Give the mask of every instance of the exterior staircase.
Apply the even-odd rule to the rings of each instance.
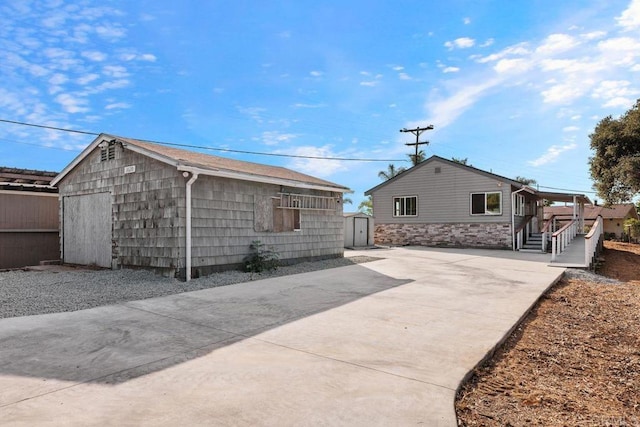
[[[525,252],[538,252],[538,253],[542,252],[542,233],[531,233],[527,238],[520,251]]]

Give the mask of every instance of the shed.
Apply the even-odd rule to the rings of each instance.
[[[374,218],[370,215],[360,212],[353,213],[344,213],[344,245],[346,248],[357,247],[366,247],[374,245]]]
[[[284,168],[235,160],[186,150],[172,146],[105,134],[101,134],[53,180],[60,190],[61,244],[62,260],[67,263],[88,264],[111,268],[149,268],[165,275],[188,279],[221,270],[240,267],[249,253],[252,241],[258,240],[275,250],[284,263],[343,256],[344,248],[342,209],[342,194],[350,191],[347,187]]]
[[[0,167],[0,268],[16,268],[38,264],[45,260],[60,260],[59,243],[59,231],[58,198],[57,189],[49,185],[58,172],[43,171],[6,167]]]

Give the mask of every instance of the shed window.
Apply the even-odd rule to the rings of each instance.
[[[100,154],[100,158],[101,162],[104,162],[110,160],[114,160],[115,158],[115,145],[110,144],[107,147],[101,148]]]
[[[487,192],[485,193],[471,193],[471,215],[501,215],[501,200],[502,192]]]
[[[413,216],[417,216],[417,196],[404,196],[400,197],[393,197],[393,216],[396,217]]]
[[[300,216],[300,209],[287,208],[287,209],[282,208],[280,204],[280,199],[272,199],[273,207],[273,232],[283,232],[299,230],[301,229]]]

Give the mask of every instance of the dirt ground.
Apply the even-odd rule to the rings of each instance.
[[[460,426],[640,426],[640,245],[605,241],[604,262],[597,273],[625,282],[619,285],[604,284],[564,279],[545,295],[527,318],[490,360],[476,371],[473,377],[461,389],[455,404]]]

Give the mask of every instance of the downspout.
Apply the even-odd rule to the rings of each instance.
[[[512,192],[511,194],[512,204],[511,202],[512,208],[511,213],[512,213],[511,217],[512,233],[512,251],[516,251],[516,244],[515,221],[516,199],[516,194],[525,190],[526,188],[527,187],[523,187],[520,189]]]
[[[186,252],[185,259],[186,274],[185,279],[187,282],[191,280],[191,268],[192,262],[191,258],[192,242],[191,230],[192,214],[191,191],[191,187],[198,177],[198,173],[192,173],[191,177],[186,184],[186,228],[185,233],[186,237],[185,248]],[[186,179],[189,173],[184,171],[183,175]]]

